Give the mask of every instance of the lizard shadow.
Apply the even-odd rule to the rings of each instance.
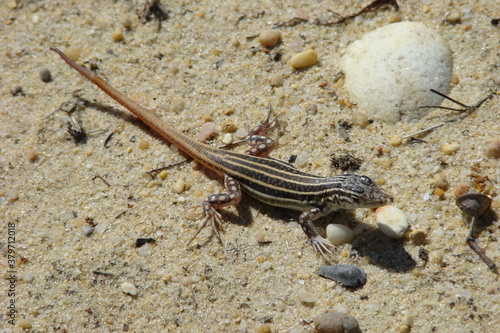
[[[403,239],[392,239],[385,235],[377,228],[365,223],[363,231],[355,236],[351,243],[352,249],[357,252],[361,256],[370,258],[370,263],[379,267],[395,272],[404,272],[409,271],[416,267],[417,263],[405,249]],[[334,223],[346,225],[352,229],[362,222],[355,218],[354,213],[348,210],[340,210],[314,221],[315,226],[326,228],[328,224]],[[297,212],[275,207],[270,208],[269,206],[256,203],[256,207],[263,213],[274,219],[280,219],[288,222],[297,221],[299,213]]]

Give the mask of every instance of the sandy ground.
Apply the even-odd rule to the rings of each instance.
[[[500,9],[487,0],[469,6],[466,1],[411,1],[402,3],[398,14],[391,10],[364,15],[362,19],[331,26],[313,24],[314,18],[328,16],[328,9],[349,14],[361,9],[347,1],[239,1],[227,6],[218,1],[163,1],[170,14],[158,32],[156,20],[144,23],[137,17],[144,4],[133,1],[22,1],[22,6],[10,0],[0,4],[0,114],[0,196],[2,269],[0,332],[19,332],[24,328],[32,332],[120,332],[253,332],[313,332],[313,318],[326,311],[341,311],[356,317],[364,332],[496,332],[500,326],[500,281],[465,243],[468,228],[454,202],[453,188],[461,181],[493,197],[493,209],[500,213],[500,162],[483,155],[485,140],[500,133],[500,109],[497,95],[473,112],[422,137],[425,142],[394,147],[388,143],[395,134],[406,135],[457,116],[451,111],[433,111],[418,123],[372,124],[366,128],[352,126],[348,143],[339,135],[338,121],[351,121],[352,108],[340,99],[350,100],[341,86],[334,86],[341,56],[347,45],[369,31],[399,20],[421,22],[437,30],[449,43],[454,57],[454,82],[450,95],[468,105],[499,89],[499,29],[489,21],[500,16]],[[145,172],[183,159],[173,148],[63,63],[48,47],[64,49],[122,90],[193,136],[207,119],[218,124],[222,132],[211,142],[219,146],[226,132],[244,129],[263,117],[268,103],[284,113],[274,134],[281,141],[273,156],[287,161],[291,155],[307,154],[307,163],[299,169],[325,176],[342,172],[331,167],[331,156],[346,151],[364,160],[359,173],[372,176],[397,198],[394,204],[409,216],[412,230],[422,229],[426,236],[425,242],[389,239],[376,228],[374,211],[367,209],[333,215],[318,221],[344,223],[357,231],[354,240],[335,249],[330,262],[354,264],[367,271],[368,283],[353,291],[316,275],[325,261],[313,252],[297,223],[287,223],[290,215],[246,198],[237,208],[226,208],[222,245],[204,229],[189,248],[185,245],[196,230],[201,211],[189,210],[207,195],[221,190],[221,184],[211,174],[187,164],[169,169],[163,178],[150,176]],[[309,21],[280,29],[284,42],[270,53],[263,52],[255,36],[265,29],[300,15]],[[292,54],[290,42],[299,39],[319,53],[319,64],[294,73],[288,62]],[[500,264],[499,222],[495,221],[477,234],[479,243],[493,260]],[[67,131],[66,114],[58,109],[79,100],[84,101],[73,114],[89,134],[86,142],[76,143]],[[432,185],[435,175],[445,175],[451,187],[439,198]],[[302,288],[313,294],[314,304],[302,305],[295,294]],[[446,143],[458,143],[459,151],[446,156],[440,148]],[[10,248],[15,261],[13,274],[8,261],[8,234],[16,237]],[[154,238],[157,242],[138,248],[134,246],[136,238]],[[284,77],[283,87],[271,88],[270,79],[281,73]],[[445,19],[452,12],[466,13],[460,22],[450,23]],[[49,69],[53,80],[45,84],[39,76],[42,69]],[[180,180],[187,186],[181,193],[175,193],[174,184]],[[132,284],[136,287],[135,297],[121,290]],[[96,226],[93,235],[83,235],[90,225]],[[260,246],[259,237],[271,242]]]

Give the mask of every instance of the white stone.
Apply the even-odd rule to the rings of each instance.
[[[125,281],[120,286],[121,290],[125,293],[129,294],[132,296],[136,296],[138,293],[138,291],[135,285],[129,282]]]
[[[329,224],[326,229],[327,239],[334,245],[340,245],[349,242],[354,236],[354,232],[349,228],[344,225],[340,224]]]
[[[388,236],[392,238],[402,238],[409,225],[408,220],[406,215],[403,211],[398,208],[394,206],[387,205],[382,207],[377,208],[376,213],[376,217],[377,225],[381,232]]]
[[[341,61],[341,67],[345,75],[345,86],[353,102],[357,103],[361,112],[366,112],[371,119],[388,122],[407,121],[414,121],[428,114],[428,109],[419,109],[418,106],[427,105],[439,105],[444,99],[428,90],[432,88],[445,94],[449,93],[453,62],[451,52],[445,40],[435,31],[420,23],[406,22],[400,22],[383,27],[366,34],[360,39],[349,45]]]

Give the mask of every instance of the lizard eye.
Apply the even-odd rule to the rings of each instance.
[[[373,183],[372,179],[366,176],[361,176],[360,179],[361,183],[367,186],[369,186],[373,185]]]

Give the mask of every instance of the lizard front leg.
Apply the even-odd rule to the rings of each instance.
[[[265,119],[261,123],[251,130],[248,133],[245,139],[246,143],[251,146],[245,153],[253,156],[264,157],[268,156],[271,151],[276,147],[276,141],[266,136],[269,131],[272,130],[276,123],[276,119],[280,116],[278,115],[271,119],[272,109],[270,106],[267,114]]]
[[[219,232],[222,227],[222,223],[221,216],[217,209],[227,206],[238,204],[240,202],[242,195],[241,189],[239,184],[236,180],[226,174],[224,178],[224,183],[227,193],[223,193],[213,194],[207,197],[201,204],[205,216],[195,234],[188,243],[187,245],[189,245],[204,227],[210,224],[213,232],[221,243],[222,243]]]
[[[312,245],[316,252],[319,252],[322,256],[326,258],[326,254],[331,254],[330,248],[334,246],[326,239],[320,236],[312,222],[324,214],[321,208],[312,208],[311,210],[303,212],[299,217],[299,222],[303,230],[308,237]]]

